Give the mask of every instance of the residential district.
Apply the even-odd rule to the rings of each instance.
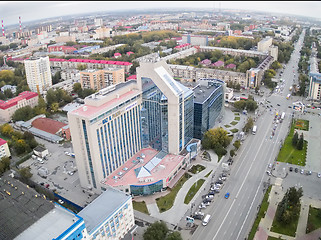
[[[16,16],[18,24],[9,26],[2,20],[0,75],[0,174],[0,239],[38,240],[51,239],[212,239],[222,240],[251,239],[263,240],[282,239],[315,240],[321,238],[321,106],[320,102],[321,80],[321,32],[320,23],[307,18],[216,9],[206,11],[138,12],[60,17],[27,23],[23,23],[23,16]]]

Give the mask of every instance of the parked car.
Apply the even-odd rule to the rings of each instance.
[[[270,176],[271,176],[271,172],[270,171],[266,171],[266,173]]]
[[[64,204],[64,201],[60,199],[57,201],[61,204]]]
[[[301,169],[300,173],[303,174],[304,174],[304,169]]]
[[[293,171],[293,167],[290,167],[289,170],[291,173]]]
[[[321,173],[318,173],[317,176],[319,179],[321,177]]]

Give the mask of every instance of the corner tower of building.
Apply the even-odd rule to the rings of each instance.
[[[193,91],[174,80],[172,76],[171,71],[165,61],[160,61],[156,62],[141,62],[139,67],[137,69],[137,83],[142,93],[142,105],[143,107],[141,111],[142,121],[142,144],[144,148],[150,146],[158,150],[174,154],[179,154],[179,153],[193,137],[193,127],[194,109],[193,100],[194,96]]]

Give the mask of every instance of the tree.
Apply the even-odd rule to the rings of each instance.
[[[240,111],[245,109],[246,105],[246,102],[243,100],[239,100],[241,101],[235,101],[234,104],[233,104],[236,109]]]
[[[25,151],[29,148],[28,147],[25,141],[26,140],[21,139],[20,139],[14,142],[14,148],[17,154],[19,155],[25,152],[27,152]]]
[[[8,137],[10,137],[14,130],[13,130],[12,126],[6,123],[7,124],[2,125],[0,130],[2,134]]]
[[[1,175],[5,172],[10,169],[10,158],[8,157],[2,157],[2,159],[0,161],[0,175]]]
[[[52,103],[57,102],[58,102],[55,91],[56,90],[50,89],[47,91],[46,100],[48,105],[50,106]]]
[[[237,151],[241,145],[241,144],[240,140],[236,140],[233,145],[234,146]]]
[[[166,238],[166,240],[183,240],[182,236],[181,236],[180,232],[176,231],[175,232],[169,233]]]
[[[51,104],[50,107],[52,112],[57,112],[59,108],[59,104],[56,102],[55,102]]]
[[[295,148],[297,146],[298,140],[298,134],[296,130],[295,132],[292,139],[292,144]]]
[[[77,94],[82,90],[81,85],[80,83],[75,83],[73,86],[73,92],[77,93]]]
[[[254,122],[252,118],[250,116],[247,120],[247,122],[243,128],[243,131],[247,133],[248,131],[249,133],[249,130],[253,128]]]
[[[87,69],[87,65],[85,64],[78,64],[77,67],[78,70],[81,71],[86,70]]]
[[[162,221],[158,222],[156,222],[150,225],[145,231],[143,235],[143,239],[146,240],[164,240],[168,232],[168,229],[166,224]]]
[[[25,107],[20,108],[15,111],[12,117],[12,119],[14,122],[19,121],[27,121],[36,116],[34,109],[29,106],[25,106]]]
[[[21,178],[25,179],[29,179],[31,178],[33,174],[32,175],[30,167],[23,167],[25,168],[21,168],[19,171]]]
[[[300,137],[297,143],[297,148],[298,150],[302,150],[303,149],[303,145],[304,141],[303,133],[301,133]]]
[[[202,145],[204,149],[213,149],[217,155],[222,156],[226,154],[228,152],[224,149],[230,144],[231,139],[229,138],[228,133],[227,131],[220,127],[216,128],[214,128],[209,130],[206,132],[205,133],[202,141]]]
[[[235,156],[235,150],[233,149],[230,150],[230,155],[231,157]]]

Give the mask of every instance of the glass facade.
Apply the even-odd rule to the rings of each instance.
[[[149,195],[154,193],[155,192],[160,192],[163,187],[163,180],[161,180],[152,184],[146,185],[132,185],[130,186],[130,190],[133,195]]]
[[[202,139],[203,135],[206,131],[214,126],[216,120],[219,116],[221,112],[223,105],[223,97],[224,97],[222,84],[218,82],[209,82],[210,85],[215,87],[215,88],[207,99],[202,103],[194,103],[194,138],[201,139]]]
[[[162,139],[168,138],[168,128],[165,127],[164,124],[167,124],[167,101],[164,101],[164,97],[166,98],[160,90],[154,83],[150,78],[146,78],[142,77],[142,88],[143,92],[142,96],[143,100],[143,112],[146,108],[146,111],[143,116],[148,118],[142,125],[142,132],[146,134],[143,136],[144,140],[143,145],[147,146],[147,137],[148,139],[148,145],[157,150],[160,151],[163,149],[168,149],[167,142],[163,142]]]

